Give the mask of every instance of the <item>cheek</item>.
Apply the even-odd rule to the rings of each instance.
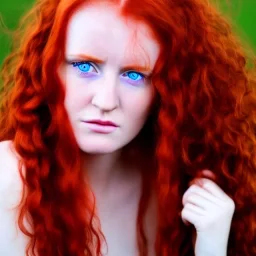
[[[90,100],[90,96],[88,90],[85,89],[85,85],[80,83],[82,82],[81,81],[77,81],[77,79],[73,79],[72,81],[68,80],[66,81],[65,90],[65,107],[69,110],[78,110],[85,106],[85,105],[89,104]]]
[[[147,117],[151,108],[153,101],[153,94],[149,89],[138,92],[132,95],[126,94],[125,100],[124,103],[124,109],[125,113],[129,115],[130,119],[136,120],[139,121],[144,121]]]
[[[73,112],[78,106],[77,107],[79,100],[79,95],[76,94],[76,91],[71,89],[67,86],[66,88],[65,97],[64,105],[68,112]]]

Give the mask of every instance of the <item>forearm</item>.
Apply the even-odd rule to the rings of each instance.
[[[225,239],[218,241],[217,240],[213,241],[209,238],[209,239],[204,237],[199,239],[200,243],[196,243],[195,252],[195,256],[227,256],[227,241],[225,241]]]

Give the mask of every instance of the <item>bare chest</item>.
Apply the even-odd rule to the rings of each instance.
[[[139,200],[129,200],[121,206],[115,208],[109,204],[109,207],[107,206],[100,208],[98,215],[99,215],[101,225],[101,229],[104,235],[107,243],[103,245],[103,249],[104,255],[111,256],[138,256],[139,254],[137,242],[137,222],[138,206]],[[154,250],[154,246],[156,233],[156,216],[154,207],[151,203],[148,210],[144,220],[144,226],[145,234],[148,240],[148,256],[155,256]]]
[[[114,213],[111,211],[100,212],[99,216],[101,224],[101,229],[107,242],[102,245],[102,252],[107,256],[138,256],[137,237],[136,231],[137,205],[128,205],[127,206],[119,209]],[[0,250],[0,255],[11,256],[25,256],[25,250],[28,240],[22,232],[18,229],[17,222],[17,212],[11,210],[1,214]],[[154,216],[147,214],[145,221],[145,230],[148,241],[148,246],[149,256],[155,256],[154,251],[155,229],[156,225]]]

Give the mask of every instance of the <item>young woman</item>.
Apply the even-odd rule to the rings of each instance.
[[[232,34],[229,25],[206,0],[128,0],[124,1],[54,0],[39,0],[25,18],[15,37],[20,39],[13,52],[6,60],[2,70],[4,85],[1,101],[0,150],[0,255],[9,256],[35,255],[40,256],[98,256],[102,255],[117,256],[176,256],[194,255],[199,256],[256,255],[256,221],[255,118],[256,102],[254,90],[255,74],[252,67],[248,68],[248,59]]]

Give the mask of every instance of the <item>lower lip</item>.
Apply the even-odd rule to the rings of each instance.
[[[99,133],[106,134],[114,132],[117,128],[117,126],[107,125],[102,125],[94,123],[90,123],[84,122],[89,129],[94,132]]]

